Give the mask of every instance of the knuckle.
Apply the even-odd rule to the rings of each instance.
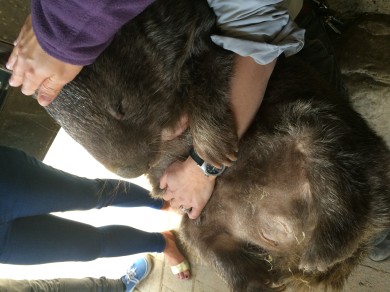
[[[21,41],[17,46],[16,49],[17,47],[17,54],[18,58],[25,60],[27,59],[28,49]]]
[[[60,90],[56,88],[55,87],[50,78],[48,78],[41,84],[40,89],[41,90],[47,93],[55,94],[59,92]]]
[[[16,75],[12,75],[10,79],[9,78],[9,82],[10,86],[17,87],[21,85],[23,80],[24,79],[20,76]]]
[[[21,90],[21,92],[25,95],[33,95],[35,91],[35,89],[33,88],[26,88],[24,86]]]
[[[36,73],[34,69],[35,68],[29,67],[24,71],[25,78],[27,78],[27,79],[32,81],[32,83],[33,81],[34,83],[37,78]]]

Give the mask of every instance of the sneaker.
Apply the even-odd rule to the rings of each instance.
[[[150,256],[146,255],[134,261],[130,268],[127,271],[125,275],[121,277],[122,282],[123,282],[126,287],[126,288],[125,292],[133,292],[136,287],[149,273],[151,269],[152,265],[152,261]]]
[[[390,256],[390,228],[383,233],[375,240],[374,245],[372,249],[368,255],[371,260],[376,261],[382,261],[388,259]]]

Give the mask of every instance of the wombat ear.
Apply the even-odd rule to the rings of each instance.
[[[313,197],[312,198],[312,193],[310,183],[306,181],[306,182],[303,183],[301,187],[302,189],[301,191],[302,197],[305,201],[310,202],[312,201]]]
[[[187,114],[183,114],[176,123],[173,128],[164,128],[162,131],[161,139],[164,141],[167,141],[172,140],[177,137],[181,135],[188,127],[189,125],[189,121],[188,116]]]

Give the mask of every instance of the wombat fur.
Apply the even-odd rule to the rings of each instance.
[[[162,129],[174,127],[180,115],[184,113],[188,114],[191,124],[190,130],[194,141],[206,154],[205,159],[210,156],[218,163],[229,162],[228,155],[235,156],[237,145],[237,138],[232,115],[228,105],[229,94],[225,89],[228,85],[232,63],[232,54],[213,44],[209,33],[216,30],[214,14],[204,1],[184,1],[170,0],[163,3],[159,1],[152,5],[119,32],[112,43],[93,65],[86,67],[72,83],[65,87],[49,111],[72,136],[109,169],[125,177],[136,177],[145,173],[158,157]],[[212,70],[207,67],[212,64]]]
[[[309,66],[297,56],[287,58],[280,58],[267,88],[263,103],[253,123],[239,143],[238,160],[218,178],[213,195],[198,220],[191,220],[184,215],[179,233],[184,244],[215,269],[234,291],[282,291],[341,290],[346,279],[366,253],[373,239],[390,225],[390,152],[382,139],[369,127],[364,119]],[[159,178],[170,163],[187,158],[190,147],[194,144],[204,149],[207,154],[222,162],[236,150],[237,139],[228,100],[233,58],[232,54],[213,45],[209,38],[210,33],[216,32],[215,18],[206,1],[178,0],[160,0],[151,5],[144,12],[121,29],[112,43],[93,65],[85,67],[77,78],[63,89],[60,95],[47,110],[69,134],[109,169],[125,177],[147,174],[153,187],[152,196],[164,196],[159,187]],[[183,113],[190,116],[189,129],[172,141],[162,142],[161,131],[167,128],[173,128]]]

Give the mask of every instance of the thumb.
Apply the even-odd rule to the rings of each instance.
[[[40,105],[43,106],[48,106],[57,96],[65,84],[65,83],[61,82],[57,82],[51,79],[52,78],[48,78],[43,81],[38,90],[37,96],[37,100]]]
[[[201,213],[202,209],[200,209],[192,207],[191,213],[190,211],[188,214],[187,214],[190,219],[195,219],[199,217]]]
[[[162,177],[161,176],[160,181],[159,188],[162,189],[162,190],[167,188],[168,186],[167,179],[167,175],[165,172]]]

